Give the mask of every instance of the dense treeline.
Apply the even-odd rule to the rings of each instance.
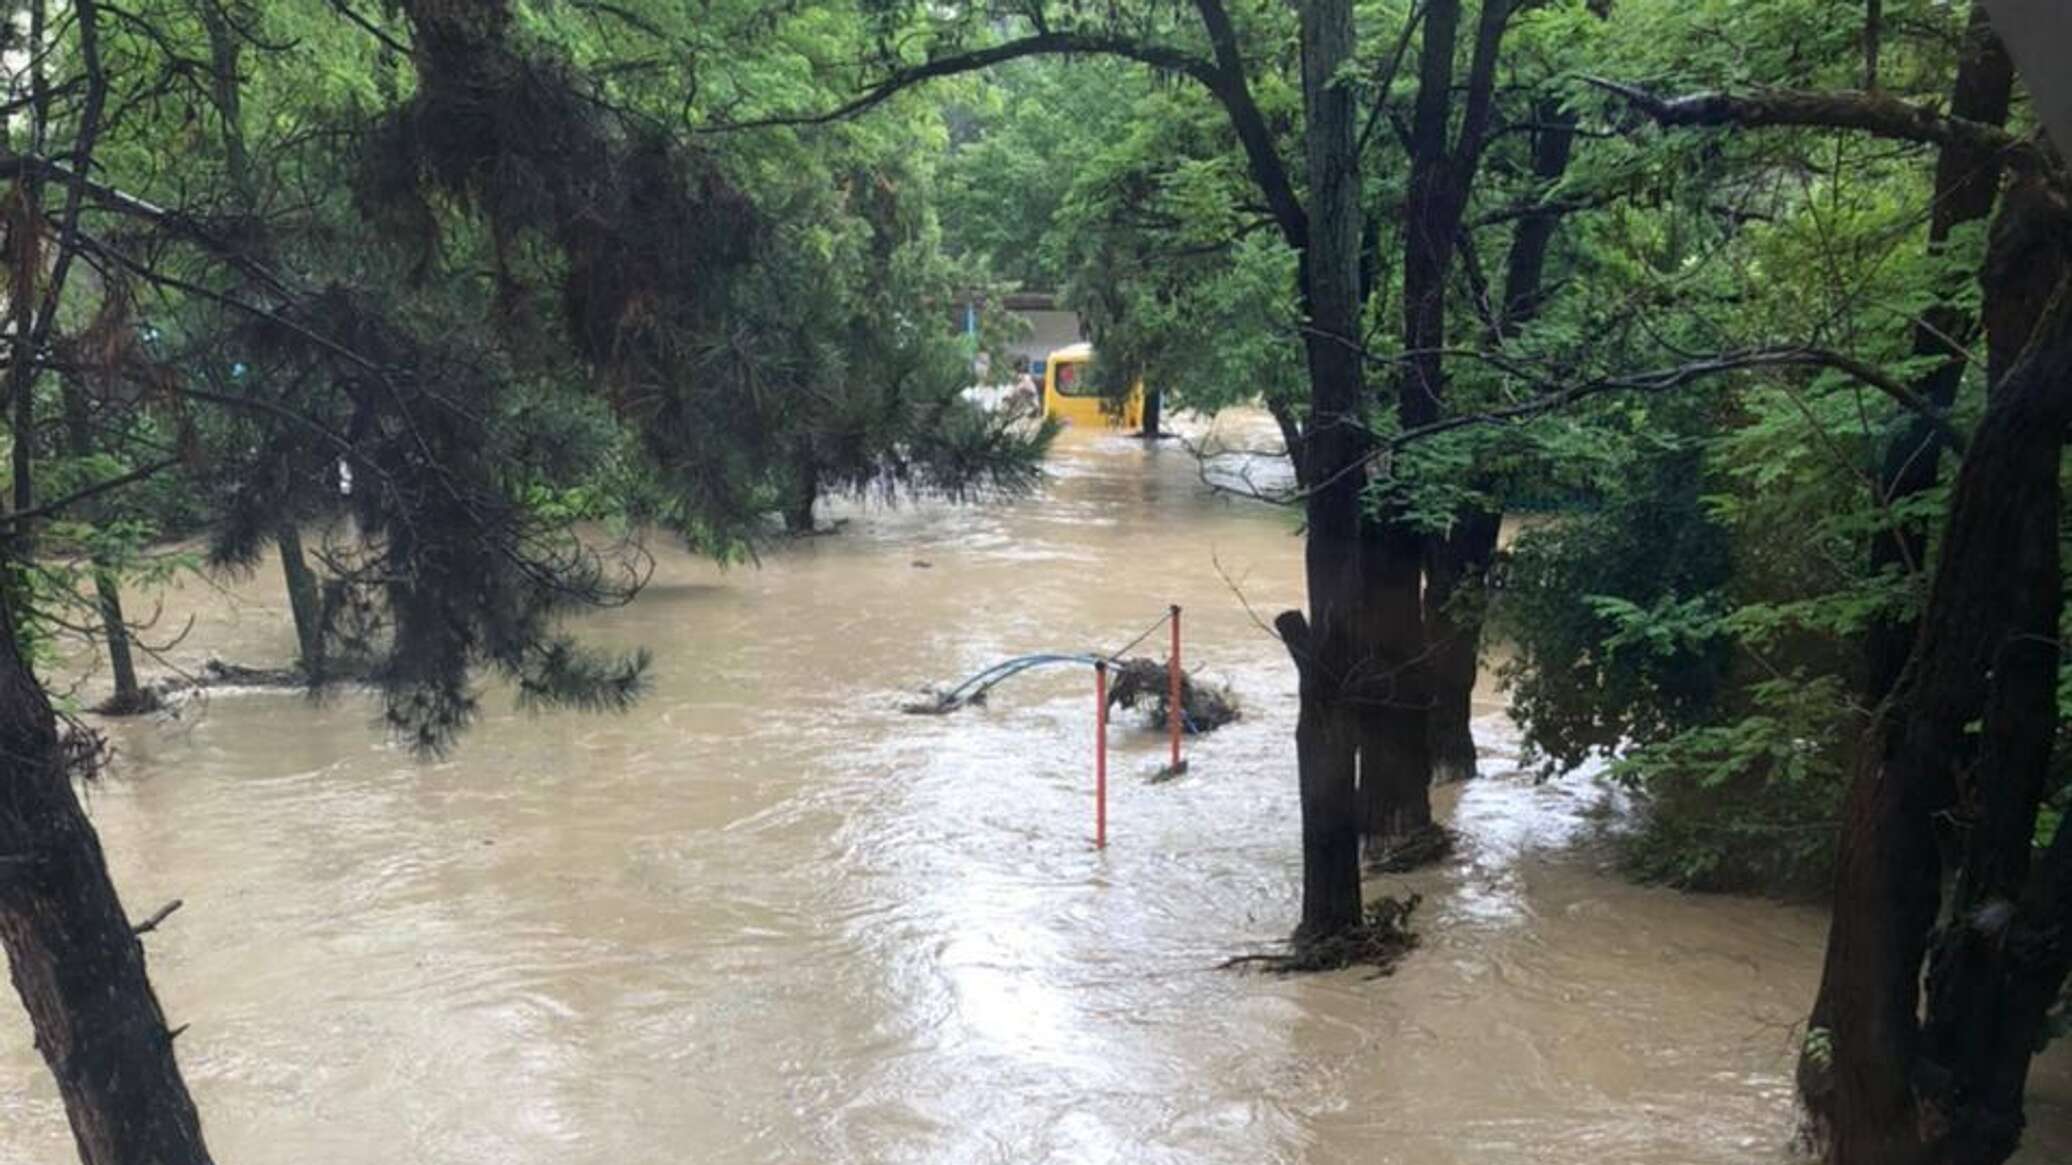
[[[711,50],[782,26],[755,4],[692,17],[662,5],[282,4],[165,0],[129,7],[36,0],[10,8],[7,178],[9,513],[0,680],[11,792],[0,815],[0,936],[86,1161],[206,1161],[202,1137],[132,933],[72,787],[97,764],[98,740],[40,680],[78,635],[104,643],[119,713],[151,704],[136,672],[170,632],[129,623],[121,591],[185,569],[251,570],[271,551],[287,577],[306,681],[372,680],[394,732],[422,751],[447,749],[473,719],[486,676],[500,677],[522,703],[622,709],[638,696],[648,660],[587,649],[563,627],[567,611],[630,599],[644,578],[643,531],[666,531],[705,553],[737,559],[782,526],[809,531],[821,495],[1018,491],[1032,485],[1049,429],[1024,417],[984,412],[965,398],[975,350],[954,328],[950,304],[983,276],[945,259],[931,193],[943,118],[918,100],[844,132],[701,138],[691,131],[749,91],[828,92],[773,38],[766,58]],[[864,18],[836,14],[799,25],[829,46],[862,41]]]
[[[1181,408],[1266,407],[1284,438],[1294,485],[1253,491],[1300,514],[1308,605],[1275,621],[1299,677],[1303,900],[1292,965],[1328,965],[1360,950],[1363,863],[1398,868],[1444,851],[1430,787],[1476,773],[1468,695],[1499,636],[1514,715],[1549,772],[1597,759],[1647,797],[1626,851],[1637,874],[1695,888],[1832,894],[1834,930],[1799,1069],[1812,1137],[1835,1162],[2004,1161],[2019,1141],[2026,1064],[2057,1021],[2072,948],[2072,843],[2061,719],[2060,451],[2072,395],[2067,178],[1982,7],[1913,0],[1842,9],[1795,0],[1411,1],[699,5],[561,0],[23,2],[8,41],[8,524],[0,710],[14,794],[0,814],[0,933],[87,1161],[207,1160],[165,1023],[71,782],[95,763],[93,733],[61,716],[41,676],[69,636],[103,642],[121,711],[149,703],[135,672],[164,633],[132,624],[122,592],[182,569],[251,569],[271,553],[287,576],[305,679],[376,682],[391,727],[423,751],[451,746],[493,674],[536,703],[625,708],[647,664],[585,649],[562,616],[638,591],[644,529],[735,559],[776,530],[809,531],[824,493],[1020,491],[1034,483],[1048,428],[966,400],[974,343],[953,330],[950,305],[999,286],[1058,286],[1091,326],[1110,387],[1145,378]],[[1501,518],[1524,513],[1528,529],[1500,553]]]

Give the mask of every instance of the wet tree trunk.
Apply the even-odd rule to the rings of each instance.
[[[1360,724],[1348,689],[1361,648],[1359,618],[1364,601],[1361,543],[1361,463],[1369,448],[1359,419],[1364,373],[1354,344],[1358,317],[1359,176],[1354,91],[1338,81],[1340,70],[1353,59],[1355,44],[1350,0],[1328,0],[1303,6],[1301,21],[1308,170],[1311,200],[1303,268],[1312,328],[1305,347],[1312,397],[1299,460],[1307,481],[1305,562],[1309,615],[1287,611],[1276,620],[1301,678],[1297,739],[1303,842],[1303,906],[1297,941],[1318,941],[1347,933],[1360,925],[1362,910],[1354,795]]]
[[[209,1161],[196,1112],[181,1077],[160,1006],[146,976],[143,947],[122,910],[95,834],[73,791],[71,766],[49,700],[21,654],[12,605],[0,604],[0,755],[7,758],[0,773],[7,794],[0,798],[0,940],[7,952],[13,980],[34,1027],[36,1043],[59,1087],[82,1161],[90,1165],[204,1165]]]
[[[1835,901],[1819,999],[1801,1072],[1814,1139],[1837,1165],[1987,1165],[2007,1159],[2020,1135],[2022,1086],[2046,1008],[2064,980],[2072,925],[2058,853],[2034,877],[2028,854],[2054,728],[2061,580],[2058,557],[2059,467],[2065,426],[2072,420],[2072,317],[2064,287],[2072,236],[2064,203],[2031,179],[2010,192],[1996,226],[1983,284],[1992,388],[1987,409],[1961,466],[1919,639],[1861,752],[1844,808]],[[1942,865],[1934,825],[1945,817],[1957,823],[1962,853],[1949,922],[1937,931]],[[1927,1015],[1920,1015],[1923,964],[1928,970]]]

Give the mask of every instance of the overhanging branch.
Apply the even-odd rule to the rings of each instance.
[[[1552,391],[1538,397],[1503,408],[1456,415],[1384,439],[1384,448],[1400,448],[1450,431],[1473,426],[1510,423],[1549,413],[1593,396],[1625,391],[1659,393],[1676,389],[1707,377],[1752,369],[1782,367],[1817,367],[1837,371],[1879,391],[1928,422],[1939,442],[1961,456],[1965,442],[1943,414],[1902,382],[1866,361],[1827,349],[1788,346],[1724,353],[1651,373],[1599,378]]]
[[[1662,126],[1759,128],[1766,127],[1804,127],[1852,130],[1887,139],[1942,145],[1952,145],[2003,156],[2012,162],[2041,167],[2045,161],[2032,142],[1993,125],[1952,117],[1881,92],[1770,90],[1741,94],[1713,91],[1666,98],[1637,86],[1596,77],[1584,77],[1584,81],[1625,99],[1634,109]]]
[[[1391,435],[1373,434],[1374,449],[1322,481],[1304,481],[1286,496],[1265,499],[1288,505],[1349,475],[1366,473],[1371,465],[1408,446],[1465,428],[1518,423],[1549,414],[1596,396],[1622,392],[1657,394],[1671,391],[1713,376],[1762,368],[1797,367],[1825,368],[1844,374],[1884,394],[1927,421],[1937,441],[1961,456],[1966,442],[1939,411],[1902,382],[1870,363],[1834,350],[1793,345],[1726,352],[1648,373],[1600,377],[1569,385],[1549,388],[1540,396],[1499,408],[1456,414]],[[1552,384],[1523,363],[1490,351],[1468,348],[1445,348],[1378,357],[1347,340],[1336,339],[1359,351],[1365,360],[1391,366],[1419,358],[1467,358],[1487,363],[1506,373],[1545,386]]]
[[[774,116],[700,126],[693,132],[712,134],[767,128],[823,125],[851,117],[877,106],[904,91],[931,80],[981,71],[1013,60],[1046,55],[1106,55],[1126,58],[1193,78],[1213,88],[1216,66],[1183,50],[1112,35],[1067,30],[1048,31],[898,69],[847,102],[824,112]]]
[[[920,84],[937,79],[977,72],[1014,60],[1038,56],[1101,55],[1126,59],[1189,78],[1202,85],[1224,107],[1247,158],[1249,169],[1287,243],[1298,251],[1307,245],[1307,218],[1265,118],[1250,91],[1234,27],[1219,0],[1195,0],[1215,57],[1210,61],[1183,49],[1123,36],[1088,31],[1039,29],[1035,34],[897,69],[849,101],[827,111],[725,122],[698,127],[696,134],[715,134],[767,128],[823,125],[861,114]]]

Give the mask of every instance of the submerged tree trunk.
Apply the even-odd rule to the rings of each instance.
[[[58,1084],[82,1161],[90,1165],[205,1165],[209,1160],[196,1113],[179,1071],[162,1012],[146,976],[144,953],[112,886],[97,837],[74,794],[70,744],[61,738],[49,700],[22,656],[12,608],[0,603],[0,750],[6,794],[0,797],[0,942],[7,950],[13,981],[33,1024],[38,1048]]]
[[[2059,465],[2065,427],[2072,418],[2072,315],[2065,287],[2072,233],[2064,203],[2033,179],[2009,194],[1996,227],[1984,284],[1993,391],[1959,472],[1929,601],[1911,657],[1861,751],[1844,807],[1834,908],[1821,986],[1800,1071],[1814,1139],[1837,1165],[1992,1165],[2012,1154],[2021,1128],[2021,1090],[2047,1007],[2063,983],[2072,931],[2062,867],[2048,861],[2040,878],[2031,876],[2028,853],[2054,732],[2060,568],[2058,560]],[[1963,839],[1958,881],[1947,923],[1937,931],[1942,869],[1935,824],[1953,819]],[[1919,1013],[1924,962],[1929,974],[1927,1016]]]
[[[233,26],[233,17],[240,26],[250,23],[250,7],[241,0],[211,0],[195,7],[211,44],[211,97],[218,116],[225,153],[226,169],[239,212],[253,218],[247,225],[255,251],[264,256],[270,249],[263,227],[258,224],[259,199],[242,124],[239,60],[241,55],[240,33]],[[321,586],[307,559],[299,527],[292,518],[281,521],[275,538],[297,638],[300,668],[310,685],[323,682],[327,666]]]

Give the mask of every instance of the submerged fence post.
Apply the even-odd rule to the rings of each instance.
[[[1183,728],[1184,706],[1182,701],[1183,677],[1181,658],[1181,607],[1175,603],[1169,608],[1171,637],[1169,660],[1169,689],[1168,720],[1170,743],[1170,769],[1176,776],[1181,770],[1181,739]]]
[[[1103,660],[1095,660],[1097,706],[1095,758],[1096,792],[1096,846],[1101,849],[1105,848],[1107,766],[1107,732],[1108,710],[1107,687],[1107,663]]]

